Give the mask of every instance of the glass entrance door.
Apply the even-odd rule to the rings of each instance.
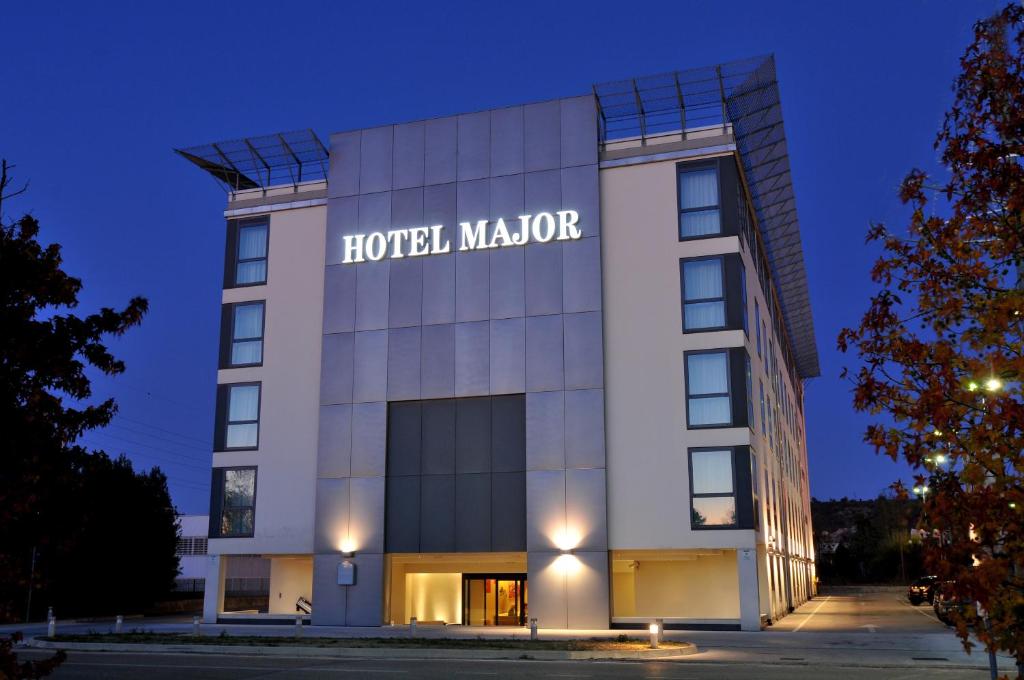
[[[463,574],[463,620],[466,625],[485,626],[525,626],[527,618],[527,580],[525,574]]]

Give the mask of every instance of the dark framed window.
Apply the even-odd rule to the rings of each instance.
[[[738,526],[734,464],[734,454],[732,448],[698,448],[689,450],[689,461],[691,504],[691,529],[733,528]]]
[[[690,428],[731,426],[732,422],[732,413],[730,383],[729,354],[728,350],[686,352],[687,423]]]
[[[759,302],[755,299],[755,321],[756,345],[756,349],[758,357],[762,357],[762,327]]]
[[[261,398],[261,382],[218,384],[217,407],[217,418],[215,436],[216,450],[254,450],[258,448]]]
[[[269,222],[267,216],[258,219],[233,221],[229,222],[226,264],[225,271],[225,288],[266,284],[268,269],[267,265],[269,234]]]
[[[210,536],[214,538],[239,537],[253,537],[254,530],[257,467],[231,467],[229,468],[214,468],[211,490]]]
[[[745,266],[740,258],[739,263],[739,280],[741,293],[742,326],[746,336],[749,337],[748,301],[747,292],[747,284]]]
[[[683,299],[683,330],[688,331],[722,329],[726,327],[725,270],[723,257],[710,257],[681,260]]]
[[[265,328],[265,301],[254,301],[223,305],[222,328],[221,368],[227,368],[263,365],[263,343]]]
[[[679,166],[678,175],[679,229],[679,240],[720,235],[722,231],[720,204],[720,183],[718,162],[698,165],[687,164]]]
[[[752,380],[752,368],[749,354],[744,353],[745,365],[745,381],[746,391],[747,413],[747,424],[752,431],[755,430],[754,411]]]
[[[759,378],[760,398],[760,406],[761,428],[763,435],[767,436],[767,429],[766,406],[764,384],[763,380]]]

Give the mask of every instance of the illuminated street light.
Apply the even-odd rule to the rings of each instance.
[[[945,463],[947,459],[945,455],[943,454],[937,454],[934,459],[936,463],[940,464],[944,464]]]
[[[992,392],[1000,390],[1004,384],[997,378],[993,377],[988,379],[985,384],[985,390]]]
[[[975,381],[970,381],[967,386],[968,391],[974,392],[978,389],[978,385]]]

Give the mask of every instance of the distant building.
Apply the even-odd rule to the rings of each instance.
[[[178,515],[178,522],[180,529],[180,536],[178,540],[176,553],[179,558],[179,574],[176,580],[175,589],[180,592],[203,592],[207,568],[208,536],[209,519],[208,515]]]
[[[811,597],[815,580],[804,420],[804,380],[820,374],[773,59],[763,59],[597,85],[582,96],[334,134],[326,146],[310,130],[214,144],[179,151],[229,188],[205,613],[209,622],[224,616],[231,565],[242,555],[261,555],[269,564],[269,614],[292,614],[299,597],[311,599],[313,624],[374,626],[411,620],[480,625],[525,625],[531,617],[547,628],[644,628],[656,616],[670,626],[758,629]]]

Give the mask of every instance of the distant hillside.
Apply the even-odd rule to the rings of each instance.
[[[863,583],[904,583],[921,575],[921,544],[912,534],[911,529],[915,528],[919,517],[920,505],[916,500],[881,495],[875,499],[843,499],[822,501],[812,498],[811,507],[818,578],[826,584]]]

